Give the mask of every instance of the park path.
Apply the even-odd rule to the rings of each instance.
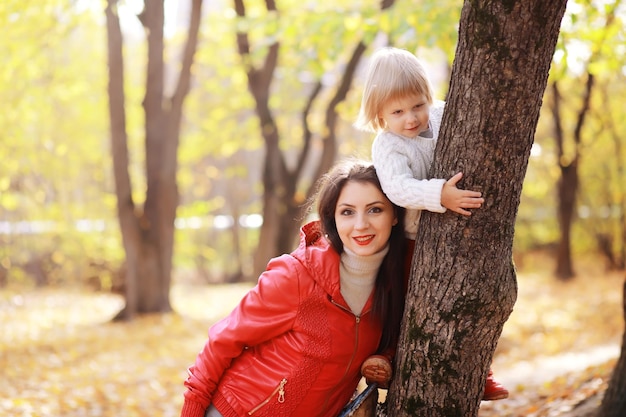
[[[497,379],[513,391],[519,386],[528,387],[541,385],[572,372],[580,372],[591,366],[596,366],[618,357],[620,352],[620,346],[616,344],[608,344],[594,347],[582,352],[568,352],[554,356],[537,357],[526,361],[519,362],[507,368],[498,368],[497,373]],[[514,391],[510,394],[514,395]]]
[[[529,417],[540,416],[563,417],[592,417],[595,409],[599,406],[606,382],[599,378],[588,379],[572,377],[578,374],[583,375],[588,368],[602,365],[619,357],[621,347],[617,344],[607,344],[592,347],[580,352],[565,352],[559,355],[536,357],[507,366],[499,364],[495,372],[498,380],[510,390],[510,398],[493,402],[482,402],[478,417],[491,417],[500,416],[515,417],[520,416]],[[565,395],[556,393],[557,389],[551,386],[558,378],[570,378],[574,386],[572,390]]]

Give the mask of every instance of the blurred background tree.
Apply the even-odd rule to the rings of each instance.
[[[125,254],[125,276],[123,281],[125,305],[117,318],[130,319],[137,313],[170,312],[171,308],[169,298],[174,247],[174,235],[176,214],[179,203],[179,195],[177,178],[178,166],[178,151],[184,102],[189,92],[191,81],[191,71],[197,46],[202,6],[202,0],[192,0],[190,9],[188,29],[177,65],[170,65],[168,70],[165,59],[165,3],[159,1],[147,2],[136,16],[143,26],[146,40],[145,90],[142,102],[144,121],[145,167],[146,188],[144,202],[138,203],[133,193],[133,184],[129,169],[129,151],[126,115],[125,73],[123,48],[124,40],[120,23],[121,3],[116,0],[108,0],[106,9],[108,66],[108,87],[111,148],[118,217]]]
[[[577,208],[581,207],[583,219],[593,218],[590,225],[592,229],[621,210],[623,219],[623,195],[620,207],[620,196],[611,197],[610,185],[611,172],[621,169],[616,165],[605,171],[597,185],[604,184],[609,188],[592,194],[596,198],[590,199],[582,206],[577,205],[577,196],[581,187],[586,185],[583,160],[597,142],[604,142],[611,132],[598,118],[602,112],[603,101],[594,98],[601,92],[603,82],[624,67],[625,62],[623,56],[614,53],[623,43],[623,22],[619,16],[621,4],[619,0],[600,7],[593,7],[593,2],[574,4],[570,7],[571,12],[563,23],[559,46],[553,61],[551,80],[547,88],[547,111],[551,112],[552,138],[555,143],[557,162],[560,174],[557,183],[557,217],[560,235],[556,255],[556,276],[564,281],[576,276],[572,263],[572,229]],[[599,231],[591,232],[597,248],[607,257],[611,267],[624,267],[623,238],[601,225]],[[616,155],[622,151],[618,147]],[[589,175],[596,176],[593,170]]]

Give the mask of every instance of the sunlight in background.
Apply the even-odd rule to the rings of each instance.
[[[538,143],[533,143],[531,149],[530,156],[533,157],[537,157],[541,156],[542,152],[542,150],[541,145],[537,144]]]
[[[143,36],[144,29],[136,16],[143,10],[144,0],[119,0],[119,9],[120,24],[124,33],[134,36]],[[164,25],[164,33],[165,37],[169,37],[174,36],[178,21],[179,0],[165,0],[164,5],[165,22]],[[91,10],[95,16],[99,16],[102,20],[102,24],[104,24],[104,10],[106,7],[106,1],[81,0],[77,0],[75,6],[78,11]],[[188,2],[183,3],[188,5]]]
[[[143,9],[144,1],[142,0],[123,0],[120,5],[120,20],[123,30],[139,34],[143,34],[143,29],[140,22],[136,17]],[[164,35],[166,38],[174,35],[176,29],[179,4],[179,0],[165,0],[164,5],[165,22],[164,25]]]
[[[554,62],[559,63],[565,59],[569,71],[575,74],[580,74],[584,72],[589,59],[592,53],[587,41],[568,37],[565,47],[566,51],[558,49],[555,52],[553,58]],[[561,29],[562,33],[577,33],[576,25],[581,26],[576,16],[581,15],[585,13],[585,7],[578,2],[574,1],[568,1],[562,22]],[[597,10],[603,9],[612,4],[613,0],[591,0]],[[622,5],[616,8],[616,16],[623,20],[626,18],[626,5]],[[596,29],[603,26],[606,22],[599,20],[593,20],[589,22],[590,29]],[[615,49],[615,55],[623,55],[626,51],[626,46],[622,45]],[[622,72],[626,74],[626,66],[622,66]]]

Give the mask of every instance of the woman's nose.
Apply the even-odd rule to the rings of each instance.
[[[369,225],[368,221],[367,216],[363,215],[358,215],[355,227],[358,229],[364,229],[368,227]]]

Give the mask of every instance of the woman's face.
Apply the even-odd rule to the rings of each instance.
[[[340,194],[335,211],[335,220],[339,236],[345,248],[361,256],[371,255],[380,251],[386,246],[390,237],[392,226],[397,224],[397,218],[391,203],[387,198],[374,184],[367,182],[348,181],[344,186]]]

